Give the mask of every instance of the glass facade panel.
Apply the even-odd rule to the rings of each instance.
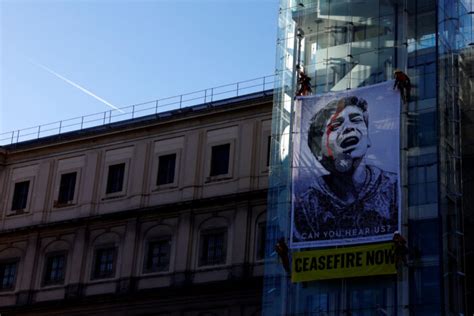
[[[440,286],[440,271],[438,266],[428,266],[428,267],[418,268],[416,273],[411,273],[410,278],[411,287],[410,296],[411,306],[412,306],[414,315],[443,315],[439,308],[440,294],[439,288]]]
[[[432,204],[437,202],[437,158],[435,154],[429,154],[421,156],[409,157],[408,162],[408,204],[411,206],[426,204]]]
[[[414,260],[418,260],[431,259],[435,256],[439,255],[439,221],[436,219],[428,219],[424,220],[412,220],[409,222],[409,226],[411,234],[409,241],[410,243],[409,248],[411,249]]]

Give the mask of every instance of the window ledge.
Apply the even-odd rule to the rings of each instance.
[[[76,203],[74,202],[62,203],[58,203],[56,200],[53,204],[53,208],[57,209],[62,208],[64,208],[76,206]]]
[[[141,273],[141,276],[146,277],[161,276],[165,276],[173,274],[171,270],[166,270],[166,271],[144,272]]]
[[[224,181],[233,179],[233,177],[229,174],[224,174],[226,175],[222,175],[212,176],[206,177],[206,179],[205,183],[210,183]]]
[[[126,197],[127,195],[123,193],[118,193],[120,194],[114,194],[106,195],[106,196],[102,198],[102,201],[118,199]]]
[[[170,183],[172,184],[165,184],[157,186],[156,185],[152,191],[153,192],[171,191],[172,190],[178,189],[178,185],[174,183]]]
[[[119,279],[115,276],[112,277],[96,278],[95,277],[89,280],[88,285],[94,285],[104,283],[114,282],[118,280]]]
[[[42,290],[52,290],[65,288],[64,282],[60,283],[43,284],[41,287]]]
[[[231,267],[232,266],[226,263],[221,263],[223,264],[204,265],[199,266],[196,268],[196,272],[207,272],[211,271],[216,270],[216,268],[220,270],[230,269]]]
[[[21,210],[8,211],[6,215],[8,216],[6,217],[19,216],[23,216],[28,215],[31,213],[25,209],[21,209]]]

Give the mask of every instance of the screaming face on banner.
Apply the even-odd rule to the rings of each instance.
[[[390,82],[369,87],[321,96],[303,97],[296,106],[298,126],[295,125],[293,159],[293,205],[291,246],[294,248],[352,244],[385,240],[390,240],[394,231],[399,230],[399,96],[390,87]]]

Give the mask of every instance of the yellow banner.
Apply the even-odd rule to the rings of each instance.
[[[390,274],[396,274],[394,252],[392,248],[393,243],[382,243],[362,246],[309,251],[293,253],[291,282],[298,282],[342,278]]]

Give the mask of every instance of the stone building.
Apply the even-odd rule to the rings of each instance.
[[[262,285],[272,101],[272,91],[266,91],[196,106],[0,147],[0,311],[2,315],[260,315]]]

